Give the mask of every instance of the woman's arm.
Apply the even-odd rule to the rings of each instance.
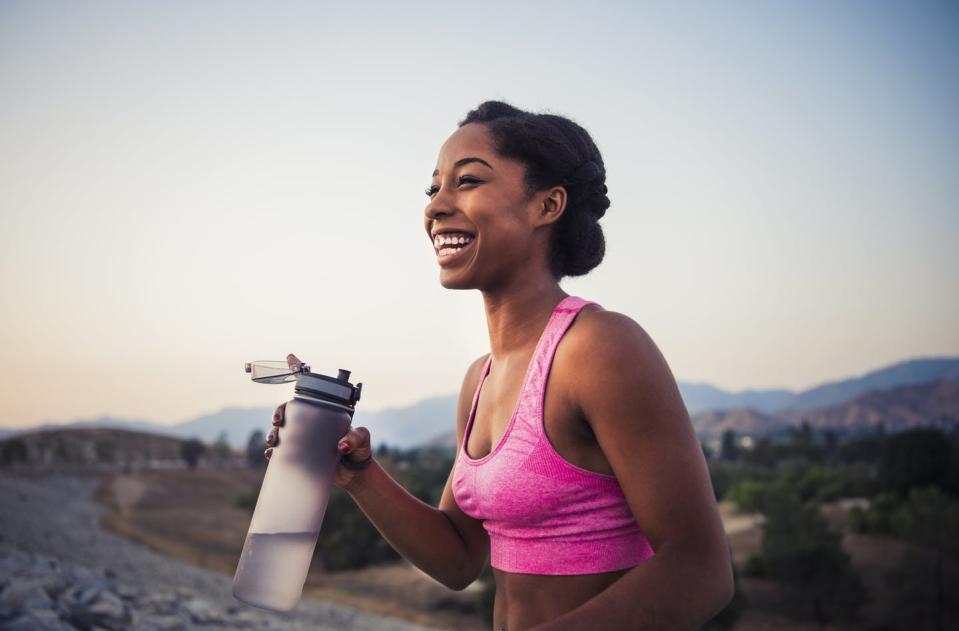
[[[590,425],[621,486],[634,516],[656,553],[590,600],[553,620],[533,628],[537,631],[566,631],[602,629],[697,629],[724,608],[733,596],[732,566],[726,539],[705,460],[672,373],[654,342],[636,322],[616,312],[601,311],[580,314],[582,322],[571,330],[570,354],[580,375],[595,375],[572,386],[571,395]]]
[[[447,481],[438,509],[425,503],[411,494],[399,484],[374,460],[367,468],[358,472],[345,488],[365,515],[395,550],[427,574],[451,589],[462,590],[478,578],[486,562],[489,552],[489,540],[481,522],[466,515],[460,510],[452,495],[452,470]],[[471,365],[464,380],[457,408],[457,445],[461,442],[473,395],[485,357]]]

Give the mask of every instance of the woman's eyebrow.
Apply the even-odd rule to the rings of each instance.
[[[490,164],[484,160],[478,157],[467,157],[459,160],[454,163],[453,166],[454,169],[469,163],[476,162],[480,163],[492,170],[494,170]],[[434,177],[438,175],[438,170],[434,170],[433,175]]]

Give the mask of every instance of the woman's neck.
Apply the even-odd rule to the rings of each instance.
[[[494,291],[484,291],[483,295],[490,341],[490,350],[494,360],[504,359],[535,344],[540,337],[556,305],[568,295],[552,277],[536,282],[519,282],[511,288]]]

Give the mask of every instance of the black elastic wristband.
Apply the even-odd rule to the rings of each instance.
[[[340,465],[351,470],[360,470],[364,469],[370,465],[373,459],[372,453],[366,460],[359,462],[355,462],[347,458],[346,455],[341,456],[340,461]]]

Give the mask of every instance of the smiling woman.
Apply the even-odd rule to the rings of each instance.
[[[454,589],[463,589],[477,579],[489,561],[495,578],[494,631],[530,629],[696,629],[721,610],[732,597],[732,569],[725,538],[703,454],[667,362],[645,330],[632,319],[561,290],[560,279],[587,273],[603,260],[605,243],[599,221],[609,207],[602,155],[585,129],[565,117],[525,112],[502,102],[487,102],[470,112],[440,149],[423,221],[436,255],[443,287],[479,290],[484,298],[491,352],[475,360],[466,371],[457,408],[457,456],[438,507],[429,506],[408,493],[373,459],[370,432],[359,426],[343,436],[337,480],[387,540],[401,554],[433,578]],[[274,422],[282,424],[282,405]],[[276,444],[276,428],[267,442]]]

